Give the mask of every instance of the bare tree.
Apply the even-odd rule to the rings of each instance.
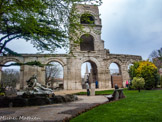
[[[119,69],[110,69],[110,74],[113,75],[119,75]]]
[[[158,69],[162,68],[162,46],[160,49],[152,51],[152,52],[149,57],[149,58],[158,68]]]
[[[63,74],[62,75],[63,70],[62,72],[62,67],[59,63],[55,62],[51,62],[49,66],[46,66],[46,72],[45,76],[46,80],[46,84],[49,83],[51,83],[51,85],[54,83],[56,78],[61,78]]]
[[[6,70],[2,71],[2,85],[5,89],[5,87],[10,86],[14,88],[16,87],[16,83],[19,83],[20,81],[20,72],[16,70],[12,69],[4,69]]]

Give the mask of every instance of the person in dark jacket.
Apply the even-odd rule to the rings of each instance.
[[[90,95],[89,84],[88,79],[86,82],[87,95],[88,97]]]

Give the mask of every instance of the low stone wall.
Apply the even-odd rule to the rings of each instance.
[[[17,107],[32,106],[44,105],[58,103],[70,102],[78,100],[78,98],[74,95],[68,95],[60,96],[60,95],[49,98],[50,97],[39,96],[33,95],[35,96],[26,97],[22,96],[12,97],[0,97],[0,107]]]

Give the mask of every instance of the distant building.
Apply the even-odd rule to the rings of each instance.
[[[50,80],[52,81],[48,83],[47,86],[48,87],[50,87],[54,89],[63,89],[63,78],[55,78]]]
[[[87,63],[86,65],[86,71],[84,75],[84,78],[82,80],[82,88],[85,89],[85,84],[88,79],[89,82],[89,78],[90,72],[89,74]]]

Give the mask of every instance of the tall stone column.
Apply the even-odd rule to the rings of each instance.
[[[78,75],[82,75],[78,73],[80,73],[80,69],[78,68],[80,64],[81,63],[76,63],[77,61],[78,60],[73,57],[70,58],[68,58],[67,61],[67,66],[64,72],[64,76],[65,74],[64,79],[64,88],[69,90],[73,89],[73,90],[77,89],[81,89],[81,83],[78,82],[80,81],[79,78],[80,76]]]
[[[67,80],[67,89],[74,89],[72,90],[78,89],[82,89],[81,76],[81,62],[77,59],[73,57],[69,59],[68,58],[67,69],[67,78],[66,76]]]
[[[67,68],[67,66],[64,66],[63,69],[63,89],[67,90],[68,88],[68,76],[67,71],[68,73]]]
[[[71,80],[70,82],[71,78],[71,58],[67,58],[67,63],[66,61],[67,65],[66,68],[64,70],[64,89],[66,90],[71,89],[70,86]]]
[[[127,65],[122,65],[122,69],[121,67],[122,72],[123,86],[124,87],[126,87],[126,81],[129,80],[129,77]]]
[[[46,81],[45,80],[45,76],[46,70],[45,72],[45,68],[46,67],[42,68],[39,67],[37,72],[38,72],[39,79],[37,80],[43,85],[45,85]]]
[[[109,75],[109,71],[106,67],[106,69],[104,68],[100,68],[98,71],[98,77],[99,87],[100,89],[111,88],[111,76]]]
[[[81,66],[79,64],[80,67],[76,67],[75,72],[75,83],[74,81],[75,85],[75,89],[82,89],[82,83],[81,72]]]
[[[25,85],[24,80],[24,66],[21,66],[20,69],[20,89],[24,89],[24,83]]]
[[[107,74],[107,78],[106,78],[108,82],[109,87],[107,88],[112,88],[111,76],[109,68],[108,71],[105,73]]]

